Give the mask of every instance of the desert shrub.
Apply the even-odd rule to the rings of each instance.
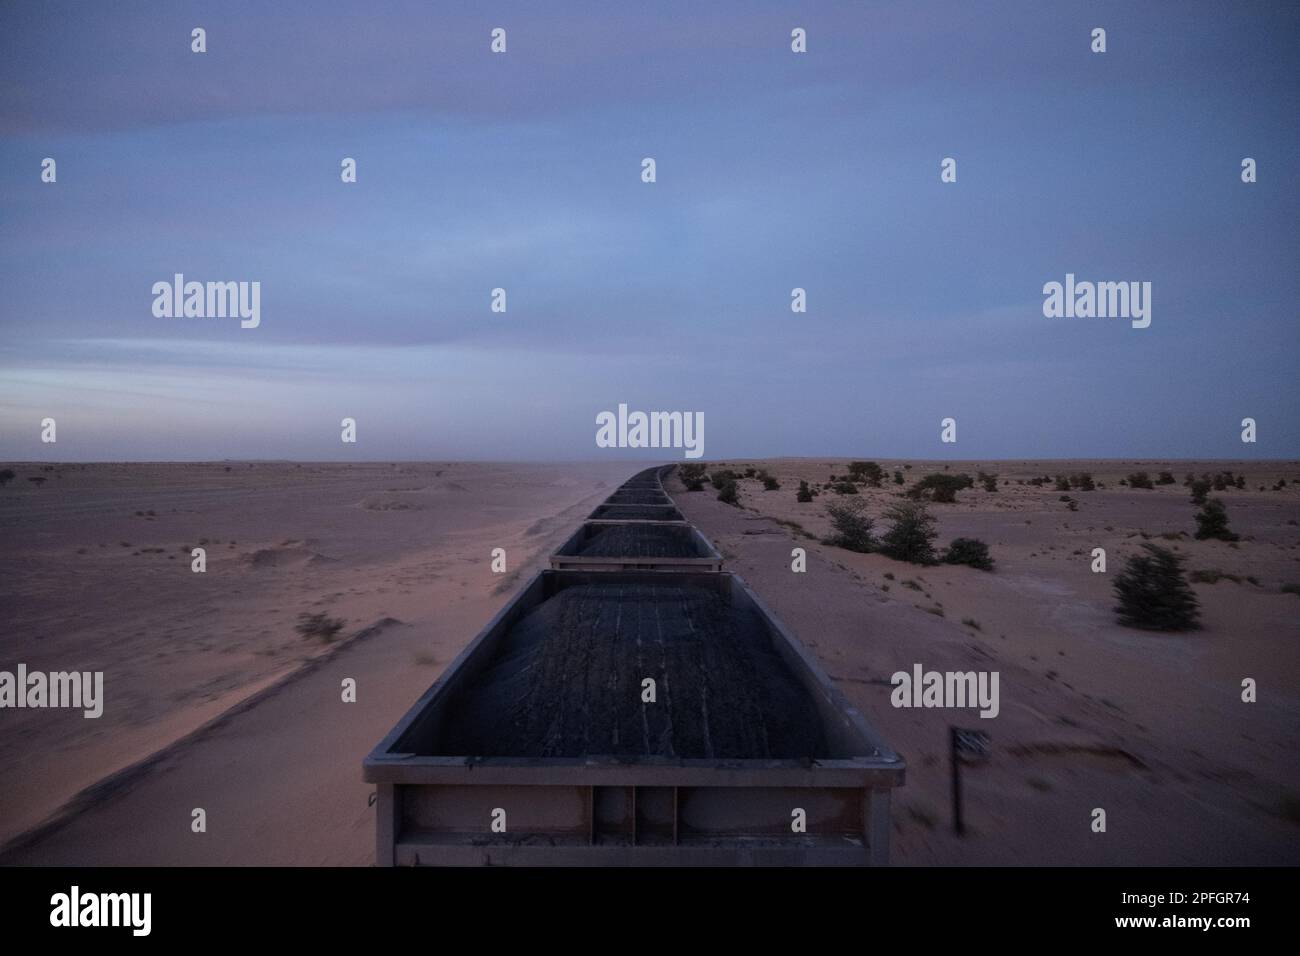
[[[11,469],[0,470],[0,487],[6,485],[16,477],[15,472]]]
[[[982,570],[989,571],[993,570],[993,562],[986,543],[978,539],[968,538],[956,538],[951,543],[941,559],[944,563],[968,565]]]
[[[719,489],[717,500],[735,506],[739,506],[738,497],[738,487],[735,480],[726,480]]]
[[[937,562],[932,544],[936,535],[934,528],[935,520],[929,513],[923,502],[899,502],[886,511],[885,518],[891,521],[892,525],[882,538],[880,550],[894,559],[920,564],[933,564]]]
[[[702,482],[705,477],[706,465],[699,463],[685,463],[678,466],[677,470],[680,478],[688,487],[695,482]]]
[[[799,488],[796,495],[796,501],[803,503],[812,502],[813,496],[806,480],[800,480]]]
[[[1192,481],[1190,486],[1191,498],[1194,504],[1204,504],[1210,489],[1210,481],[1203,479],[1196,479]]]
[[[34,476],[27,479],[39,488],[47,479],[43,476]]]
[[[1238,475],[1236,478],[1234,483],[1236,488],[1241,489],[1245,488],[1245,475]]]
[[[729,470],[724,470],[713,471],[710,476],[710,481],[715,489],[721,491],[729,483],[734,483],[739,476]]]
[[[828,543],[849,550],[865,553],[875,550],[878,545],[872,531],[874,522],[866,513],[867,504],[864,500],[859,498],[846,501],[833,501],[826,506],[826,512],[836,533],[828,539]]]
[[[1066,492],[1071,490],[1071,483],[1068,477],[1059,474],[1055,479],[1055,490]]]
[[[1176,484],[1176,480],[1170,471],[1160,471],[1155,484],[1162,485]]]
[[[1198,540],[1213,539],[1228,541],[1239,541],[1239,536],[1229,530],[1226,508],[1220,499],[1216,498],[1208,500],[1196,514],[1195,519],[1198,527],[1195,536]]]
[[[700,492],[704,490],[704,484],[703,480],[698,478],[685,482],[685,490],[689,492]]]
[[[994,492],[998,491],[998,478],[997,474],[986,474],[980,471],[977,478],[983,485],[985,491]]]
[[[1116,577],[1113,588],[1120,604],[1115,607],[1120,623],[1125,626],[1151,630],[1179,631],[1198,628],[1199,607],[1196,595],[1184,577],[1181,558],[1171,551],[1146,542],[1142,547],[1146,553],[1129,557],[1125,568]]]
[[[756,477],[756,469],[751,466],[746,468],[744,472],[744,476],[748,478],[752,478]]]
[[[325,612],[313,613],[303,612],[298,615],[298,622],[295,626],[295,630],[303,636],[316,638],[328,643],[333,641],[346,622],[342,619],[329,617]]]
[[[1070,476],[1070,480],[1075,490],[1086,491],[1094,491],[1096,487],[1091,473],[1085,472],[1081,472]]]
[[[1151,490],[1154,486],[1149,476],[1146,472],[1137,472],[1127,476],[1127,481],[1130,487],[1135,488],[1139,488]]]
[[[956,493],[965,488],[973,487],[974,481],[968,474],[955,474],[932,473],[919,480],[908,490],[907,495],[916,500],[927,498],[937,503],[951,503],[956,501]]]
[[[880,487],[884,474],[883,469],[874,461],[851,461],[849,465],[849,479],[864,482],[874,487]]]
[[[840,495],[854,495],[858,494],[858,489],[854,483],[847,481],[839,481],[834,484],[833,490]]]
[[[765,491],[779,490],[781,486],[776,478],[769,474],[764,473],[761,478]]]
[[[905,480],[901,471],[896,469],[893,473],[893,478],[894,484],[899,485],[903,485]]]

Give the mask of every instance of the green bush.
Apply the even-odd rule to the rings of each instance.
[[[1120,603],[1115,607],[1121,625],[1150,630],[1175,631],[1190,630],[1199,627],[1199,606],[1195,593],[1183,575],[1182,558],[1170,551],[1150,543],[1141,545],[1147,554],[1130,557],[1125,568],[1116,577],[1113,588]]]
[[[1127,481],[1129,486],[1133,488],[1139,488],[1153,490],[1154,486],[1150,478],[1146,472],[1137,472],[1128,476]]]
[[[1091,473],[1086,472],[1082,472],[1070,476],[1070,480],[1075,490],[1086,491],[1094,491],[1096,487]]]
[[[941,559],[943,563],[968,565],[986,571],[992,571],[994,564],[986,543],[978,539],[966,538],[956,538],[951,543]]]
[[[840,495],[856,495],[859,493],[856,485],[848,481],[840,481],[833,486],[833,490]]]
[[[799,488],[796,497],[797,502],[804,503],[813,501],[813,496],[806,480],[800,480]]]
[[[1176,484],[1176,480],[1170,471],[1160,471],[1155,484],[1162,485]]]
[[[779,490],[781,487],[777,479],[769,474],[764,473],[761,478],[765,491]]]
[[[893,479],[895,485],[900,485],[904,484],[905,480],[901,471],[896,469],[893,473]]]
[[[1239,536],[1229,530],[1226,508],[1220,499],[1216,498],[1205,502],[1201,510],[1195,514],[1195,519],[1198,527],[1195,536],[1198,540],[1213,539],[1228,541],[1239,541]]]
[[[1209,481],[1204,479],[1196,479],[1191,482],[1190,487],[1191,497],[1194,504],[1204,504],[1211,486]]]
[[[977,476],[979,481],[983,484],[984,490],[991,492],[998,492],[998,478],[997,474],[986,474],[980,471]]]
[[[935,519],[929,513],[924,503],[917,501],[898,503],[887,510],[884,517],[891,521],[892,525],[882,538],[880,551],[894,559],[920,564],[933,564],[937,561],[933,546],[936,533],[934,529]]]
[[[826,510],[836,534],[827,540],[829,544],[862,553],[870,552],[876,549],[877,543],[872,531],[874,522],[866,513],[867,504],[860,498],[844,501],[833,501],[826,506]]]
[[[735,506],[739,506],[738,497],[738,487],[735,480],[727,480],[721,487],[717,496],[718,501]]]

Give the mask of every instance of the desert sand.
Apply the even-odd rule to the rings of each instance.
[[[360,782],[360,761],[532,568],[539,567],[581,518],[635,468],[629,465],[226,463],[199,464],[10,465],[18,477],[0,492],[0,572],[5,580],[0,669],[104,670],[106,705],[98,720],[71,710],[0,710],[0,843],[40,824],[88,787],[78,803],[96,805],[94,814],[73,814],[94,836],[78,838],[76,827],[16,858],[32,862],[124,863],[223,862],[367,863],[373,857],[373,831],[364,825],[344,840],[339,820],[366,817],[368,788]],[[333,642],[300,635],[294,628],[302,612],[323,612],[345,624]],[[193,807],[209,811],[211,840],[185,840]],[[255,707],[175,747],[180,740],[261,692]],[[112,775],[161,753],[164,764],[114,781]],[[190,548],[207,548],[207,572],[192,573]],[[181,787],[180,806],[149,788],[159,783]],[[357,703],[341,703],[342,678],[357,680]],[[506,550],[507,574],[491,573],[491,549]]]
[[[1300,595],[1280,590],[1300,579],[1300,463],[1146,461],[934,462],[878,460],[889,475],[903,469],[907,483],[933,471],[998,473],[998,490],[963,489],[953,504],[932,504],[941,548],[957,536],[980,538],[989,544],[995,571],[950,565],[922,567],[820,544],[832,529],[824,505],[841,497],[826,489],[809,504],[795,501],[800,478],[819,485],[848,471],[846,459],[718,462],[717,468],[766,468],[782,486],[767,492],[758,480],[741,480],[739,508],[720,503],[712,489],[688,494],[675,478],[667,486],[679,507],[722,551],[726,569],[739,572],[818,657],[839,686],[908,762],[906,785],[895,792],[893,863],[909,864],[1167,865],[1300,863],[1300,765],[1295,742],[1300,720]],[[1148,539],[1186,556],[1188,570],[1216,570],[1240,579],[1194,585],[1203,612],[1201,631],[1156,634],[1117,625],[1111,583],[1127,557]],[[1000,672],[1001,714],[982,720],[975,710],[897,709],[890,705],[891,674],[919,663],[933,670]],[[1227,470],[1247,475],[1247,490],[1210,491],[1225,502],[1239,542],[1199,541],[1184,474]],[[948,729],[951,724],[992,734],[992,758],[964,771],[966,836],[957,838],[951,830]],[[1089,470],[1104,489],[1068,492],[1080,505],[1072,512],[1051,483],[1036,488],[1018,481]],[[879,534],[887,525],[879,516],[901,491],[888,477],[882,487],[862,489]],[[1144,491],[1118,485],[1131,472],[1169,470],[1179,482]],[[1259,682],[1258,702],[1243,703],[1241,681],[1249,676]],[[808,550],[808,572],[791,572],[791,548]],[[1091,832],[1091,811],[1099,806],[1107,813],[1107,833]],[[1108,552],[1107,574],[1090,571],[1095,546]]]
[[[677,504],[823,664],[841,689],[909,762],[907,784],[895,793],[893,862],[901,864],[1167,864],[1300,862],[1300,766],[1293,743],[1300,713],[1300,597],[1281,588],[1300,581],[1300,463],[949,462],[949,471],[998,472],[1000,490],[964,489],[955,504],[934,505],[941,545],[959,534],[988,541],[997,568],[918,567],[825,545],[827,490],[809,504],[794,501],[799,478],[820,483],[847,470],[844,459],[754,461],[780,479],[780,491],[742,480],[739,509],[668,481]],[[89,721],[76,711],[0,711],[0,836],[5,864],[371,864],[375,823],[359,762],[518,586],[609,492],[644,464],[226,464],[12,465],[18,476],[0,492],[0,569],[5,581],[0,666],[105,671],[105,716]],[[1196,585],[1205,627],[1187,634],[1153,634],[1116,625],[1109,582],[1145,535],[1188,556],[1189,567],[1234,576]],[[891,708],[889,675],[918,663],[931,669],[1000,671],[1000,716]],[[1168,468],[1177,475],[1228,468],[1248,476],[1247,490],[1221,491],[1238,543],[1194,541],[1193,508],[1181,484],[1136,491],[1117,485],[1123,474]],[[992,733],[993,757],[965,772],[967,835],[958,839],[948,827],[947,727],[953,723]],[[1053,488],[1017,484],[1031,476],[1089,470],[1106,488],[1069,494],[1080,502],[1072,513]],[[301,612],[323,612],[345,623],[333,641],[295,631]],[[888,484],[862,493],[877,516],[900,490]],[[1093,547],[1107,548],[1109,574],[1089,571]],[[208,571],[191,573],[189,548],[207,548]],[[791,573],[790,550],[808,550],[808,572]],[[1259,681],[1258,703],[1240,701],[1244,677]],[[509,574],[490,572],[495,547],[506,548]],[[1108,832],[1090,832],[1090,812],[1106,808]],[[944,465],[909,461],[908,481]],[[207,833],[191,832],[192,809],[206,810]],[[345,677],[357,681],[357,703],[340,700]]]

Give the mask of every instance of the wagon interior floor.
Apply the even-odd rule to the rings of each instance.
[[[738,609],[712,588],[667,584],[598,584],[567,587],[522,617],[503,638],[491,666],[448,707],[435,752],[446,755],[544,757],[614,756],[722,759],[809,759],[824,749],[818,715],[808,695],[773,648],[753,611]],[[644,678],[656,681],[656,702],[642,702]]]
[[[689,529],[680,527],[669,527],[649,525],[609,525],[595,527],[599,529],[581,541],[577,548],[577,554],[590,556],[611,557],[661,558],[666,557],[699,557],[700,552]]]
[[[607,504],[599,506],[596,510],[595,516],[600,518],[624,520],[681,520],[681,514],[672,505],[657,505],[651,506],[635,505]]]

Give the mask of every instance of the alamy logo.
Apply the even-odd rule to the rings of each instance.
[[[28,672],[25,664],[19,662],[15,672],[0,671],[0,708],[78,708],[83,710],[83,717],[91,719],[101,717],[103,710],[103,672]]]
[[[1151,281],[1111,282],[1076,282],[1074,273],[1067,273],[1065,284],[1053,281],[1043,285],[1043,315],[1050,318],[1091,318],[1129,318],[1133,328],[1147,328],[1151,322],[1151,303],[1152,285]]]
[[[596,417],[597,430],[596,443],[599,448],[683,448],[685,458],[696,459],[703,456],[704,412],[628,412],[627,404],[619,404],[618,412],[602,411]]]
[[[55,927],[130,927],[134,936],[148,936],[151,931],[151,893],[81,893],[78,886],[73,885],[68,893],[56,893],[51,898],[50,924]]]
[[[153,316],[160,318],[212,318],[239,317],[241,328],[257,328],[260,323],[260,281],[245,281],[209,282],[185,281],[183,274],[174,274],[173,282],[160,281],[153,284],[151,292],[155,297],[152,308]]]
[[[999,672],[923,672],[922,664],[914,664],[912,672],[898,671],[891,676],[891,684],[896,685],[891,695],[891,704],[896,708],[965,708],[980,707],[980,718],[995,718],[1000,711],[999,694]]]

